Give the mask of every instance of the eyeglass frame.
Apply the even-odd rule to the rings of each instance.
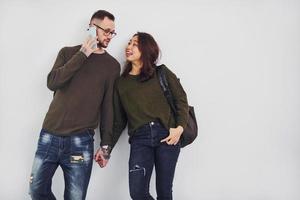
[[[114,31],[109,31],[109,29],[105,29],[96,24],[92,23],[94,24],[90,24],[90,25],[94,25],[95,27],[100,29],[103,30],[105,36],[107,36],[111,35],[112,38],[116,36],[118,34]]]

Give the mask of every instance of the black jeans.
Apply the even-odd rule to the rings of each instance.
[[[129,163],[129,183],[130,195],[133,200],[151,200],[155,199],[149,194],[149,185],[153,168],[155,165],[156,177],[156,182],[157,200],[172,200],[172,190],[174,174],[177,161],[180,151],[180,147],[179,143],[176,145],[169,145],[165,143],[161,143],[160,140],[161,140],[169,135],[169,131],[164,128],[159,122],[151,122],[136,130],[134,133],[128,140],[131,145]]]

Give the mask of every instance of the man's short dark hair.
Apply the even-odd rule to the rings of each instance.
[[[94,19],[98,19],[102,20],[106,17],[113,21],[115,20],[115,19],[114,15],[108,12],[108,11],[103,10],[99,10],[97,11],[92,15],[91,20]]]

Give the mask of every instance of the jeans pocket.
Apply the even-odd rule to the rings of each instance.
[[[37,149],[36,154],[37,155],[42,158],[46,157],[47,154],[50,147],[52,141],[53,135],[50,134],[46,132],[42,131],[41,130],[40,136],[38,141],[38,145]]]

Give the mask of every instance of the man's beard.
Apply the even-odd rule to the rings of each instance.
[[[100,41],[97,45],[98,48],[107,48],[108,45],[105,45],[101,42]]]

